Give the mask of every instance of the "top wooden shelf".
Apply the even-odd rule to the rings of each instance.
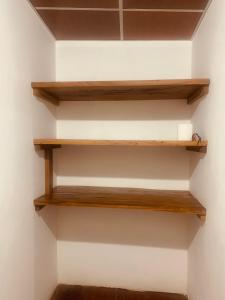
[[[208,93],[210,81],[209,79],[188,79],[184,80],[149,80],[127,81],[92,81],[70,82],[33,82],[32,86],[35,96],[51,102],[58,106],[61,101],[109,101],[118,100],[116,101],[129,100],[164,100],[187,99],[187,103],[190,104],[194,102]]]

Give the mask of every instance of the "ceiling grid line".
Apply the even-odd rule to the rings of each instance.
[[[69,10],[88,11],[119,11],[119,13],[122,9],[122,11],[146,12],[169,12],[184,13],[188,13],[188,12],[192,13],[197,12],[202,13],[206,10],[185,9],[156,9],[134,8],[92,8],[88,8],[70,7],[36,7],[37,10]],[[122,2],[122,0],[119,1]]]
[[[185,13],[192,12],[190,13],[199,12],[201,13],[205,11],[203,10],[187,9],[155,9],[139,8],[126,8],[122,9],[125,11],[144,12],[142,11],[151,12],[168,12],[181,13]]]

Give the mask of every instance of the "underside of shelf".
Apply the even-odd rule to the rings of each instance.
[[[148,80],[126,81],[93,81],[71,82],[33,82],[32,85],[33,91],[35,96],[53,103],[59,105],[60,101],[110,101],[119,100],[117,101],[126,100],[165,100],[186,99],[189,105],[208,93],[209,86],[210,82],[209,79],[187,79],[185,80]]]
[[[198,200],[194,198],[190,192],[186,191],[172,191],[129,188],[86,187],[82,186],[58,186],[53,189],[53,193],[49,195],[45,195],[35,200],[34,203],[36,210],[39,210],[46,206],[52,205],[57,206],[93,207],[112,208],[140,209],[158,212],[166,212],[183,213],[195,215],[202,219],[204,219],[206,215],[206,209],[202,206]]]
[[[201,152],[205,153],[207,149],[207,141],[193,141],[163,140],[165,141],[159,140],[103,140],[97,140],[77,139],[34,139],[34,145],[38,145],[44,148],[47,147],[52,147],[71,146],[128,146],[151,147],[166,147],[170,148],[170,147],[174,148],[178,147],[178,148],[182,147],[188,150],[197,152]]]

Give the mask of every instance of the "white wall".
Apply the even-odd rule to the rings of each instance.
[[[56,72],[57,80],[113,80],[190,78],[191,69],[191,42],[81,42],[57,42],[56,63]],[[126,186],[171,189],[189,189],[189,165],[188,160],[189,154],[182,151],[174,151],[169,153],[164,150],[152,149],[108,148],[86,147],[75,150],[76,156],[73,149],[62,150],[57,152],[60,157],[57,161],[57,184],[86,184],[114,186]],[[87,102],[63,102],[57,112],[57,138],[125,139],[177,139],[177,123],[188,122],[191,117],[190,106],[187,106],[185,101],[179,100],[177,101],[161,101]],[[158,160],[162,160],[159,169]],[[61,152],[66,153],[62,158]]]
[[[47,110],[45,105],[32,97],[31,81],[44,80],[55,80],[55,45],[54,40],[45,28],[30,6],[27,1],[1,0],[0,21],[0,34],[1,38],[0,53],[0,64],[1,68],[0,77],[1,86],[0,107],[0,122],[1,134],[0,157],[0,178],[1,182],[0,199],[0,300],[7,300],[21,299],[26,300],[48,300],[57,282],[56,275],[56,240],[54,230],[54,213],[46,210],[41,218],[34,212],[33,199],[43,193],[44,173],[44,165],[42,154],[35,151],[32,142],[33,136],[55,136],[55,127],[54,109],[49,106]]]
[[[211,5],[196,36],[193,41],[193,76],[200,76],[209,77],[211,81],[210,93],[208,97],[202,101],[196,106],[193,118],[193,122],[203,136],[209,140],[208,152],[205,158],[197,166],[194,157],[192,161],[193,168],[191,182],[191,189],[207,208],[207,220],[205,224],[195,237],[191,245],[189,252],[189,282],[188,287],[190,300],[202,300],[225,299],[224,279],[225,275],[225,225],[224,221],[225,207],[225,186],[224,182],[225,174],[225,142],[224,137],[225,121],[225,91],[224,87],[225,69],[225,1],[218,0],[214,0]]]
[[[56,43],[57,53],[57,80],[101,80],[135,80],[144,79],[148,80],[153,79],[172,79],[189,78],[191,70],[191,51],[192,43],[188,41],[182,42],[168,42],[164,41],[150,42],[146,41],[140,42],[137,41],[133,42],[120,41],[116,42],[93,42],[59,41]]]
[[[187,232],[189,218],[184,216],[159,214],[137,211],[93,209],[65,209],[58,210],[58,270],[59,282],[67,283],[114,286],[135,289],[154,290],[186,293],[187,273],[187,250],[190,241]],[[189,154],[182,150],[153,149],[141,148],[132,149],[124,147],[83,147],[69,148],[57,150],[56,161],[57,184],[73,184],[107,186],[124,186],[169,189],[189,189]],[[57,42],[56,51],[56,72],[57,80],[97,80],[191,78],[191,42]],[[57,137],[62,138],[165,139],[175,139],[177,135],[177,124],[181,122],[190,122],[191,112],[185,101],[174,101],[108,102],[62,103],[57,110]]]

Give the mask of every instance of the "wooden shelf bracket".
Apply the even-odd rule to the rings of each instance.
[[[196,91],[187,98],[187,101],[189,105],[193,103],[201,98],[205,96],[209,93],[209,86],[205,86],[198,88]]]
[[[37,211],[37,212],[43,209],[43,207],[44,209],[46,205],[35,205],[35,211]]]
[[[59,106],[60,102],[57,98],[56,96],[53,96],[49,93],[43,90],[35,89],[33,89],[33,94],[34,96],[43,100],[45,100],[57,106]]]
[[[53,151],[52,147],[46,147],[45,150],[45,195],[50,196],[51,196],[53,189]]]
[[[191,151],[205,154],[206,152],[207,154],[207,146],[192,147],[190,146],[191,147],[186,147],[187,152],[188,151]]]
[[[53,192],[53,149],[55,148],[59,148],[62,146],[58,145],[41,145],[41,149],[43,149],[45,153],[45,157],[44,155],[45,161],[45,194],[50,200]],[[47,205],[38,205],[34,207],[36,211],[39,211],[45,207]]]

